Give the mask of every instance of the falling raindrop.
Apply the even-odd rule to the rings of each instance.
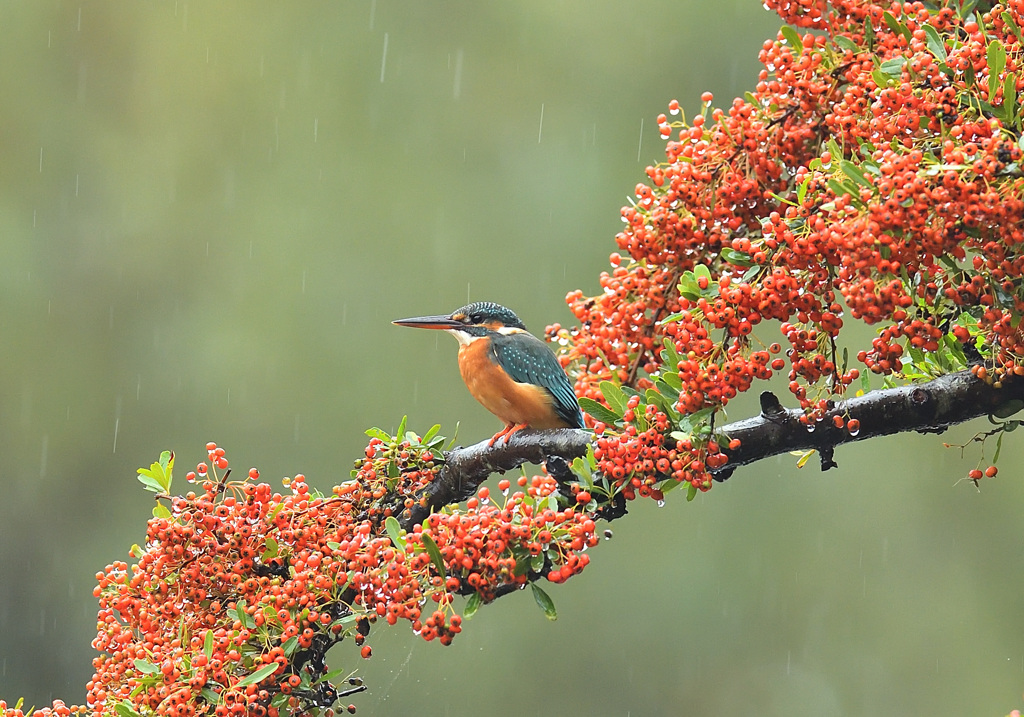
[[[381,67],[380,78],[380,82],[383,83],[385,78],[386,60],[388,48],[389,35],[386,33],[384,34],[383,49]]]
[[[642,116],[640,126],[640,134],[638,147],[637,162],[639,163],[641,160],[641,156],[643,137],[644,119]]]

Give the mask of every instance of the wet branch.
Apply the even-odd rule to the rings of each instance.
[[[965,371],[946,375],[929,382],[876,391],[837,403],[812,432],[800,422],[801,410],[784,408],[771,392],[761,393],[761,415],[720,426],[715,433],[742,441],[738,449],[725,451],[729,457],[729,464],[718,473],[724,480],[738,467],[787,452],[814,449],[822,455],[822,469],[834,468],[833,452],[836,447],[846,443],[905,432],[940,433],[950,426],[978,417],[995,413],[1024,400],[1024,379],[1005,379],[1001,388],[995,388]],[[489,475],[517,469],[524,463],[541,464],[554,455],[568,461],[585,454],[593,434],[579,429],[558,429],[545,431],[519,431],[507,444],[500,442],[492,447],[485,442],[447,452],[445,465],[436,479],[424,491],[419,502],[402,522],[406,530],[423,521],[433,510],[467,499]],[[860,420],[860,429],[856,435],[833,426],[832,420],[835,415]]]

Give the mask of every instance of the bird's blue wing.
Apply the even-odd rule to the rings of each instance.
[[[536,385],[546,389],[553,399],[554,408],[559,417],[570,427],[583,428],[583,417],[572,384],[550,348],[542,341],[526,332],[518,332],[511,334],[499,334],[493,337],[491,349],[495,360],[516,382]]]

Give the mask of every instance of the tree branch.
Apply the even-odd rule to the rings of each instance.
[[[761,415],[720,426],[715,434],[742,441],[738,449],[722,449],[729,457],[729,463],[717,473],[723,481],[738,467],[786,452],[815,449],[822,455],[822,470],[834,467],[833,449],[842,444],[909,431],[939,433],[952,425],[1024,405],[1024,378],[1005,378],[999,388],[978,379],[969,370],[946,375],[928,382],[875,391],[837,403],[812,432],[800,422],[801,410],[784,408],[772,392],[761,393]],[[513,470],[528,462],[538,464],[555,455],[569,461],[585,454],[593,434],[579,429],[557,429],[545,431],[525,430],[513,435],[510,441],[489,446],[487,441],[447,452],[445,464],[435,480],[423,491],[417,504],[401,522],[407,530],[424,520],[433,510],[467,499],[489,475]],[[832,423],[833,416],[859,420],[861,428],[855,435],[845,428],[837,430]]]
[[[420,523],[433,511],[447,505],[465,500],[474,494],[481,483],[494,473],[502,473],[519,468],[524,463],[542,464],[549,456],[558,456],[568,460],[585,455],[592,433],[578,429],[522,430],[514,434],[508,442],[500,441],[490,447],[488,439],[468,447],[458,447],[446,453],[445,462],[437,477],[423,491],[408,515],[399,522],[407,530]]]
[[[946,375],[928,382],[875,391],[838,403],[812,431],[798,421],[803,412],[796,409],[783,409],[773,394],[766,392],[761,395],[762,415],[722,426],[720,432],[732,439],[739,439],[742,443],[736,450],[728,451],[729,461],[726,468],[730,470],[772,456],[792,451],[815,449],[827,456],[834,447],[847,443],[904,432],[940,433],[950,426],[978,417],[995,413],[1024,399],[1024,379],[1005,379],[999,389],[978,379],[969,370]],[[837,430],[832,423],[833,416],[859,420],[861,429],[854,435],[845,428]]]

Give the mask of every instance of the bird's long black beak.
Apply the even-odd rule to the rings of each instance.
[[[392,323],[396,325],[409,327],[431,329],[439,329],[443,330],[464,328],[464,324],[454,320],[447,316],[440,315],[438,316],[429,316],[417,317],[395,320]]]

